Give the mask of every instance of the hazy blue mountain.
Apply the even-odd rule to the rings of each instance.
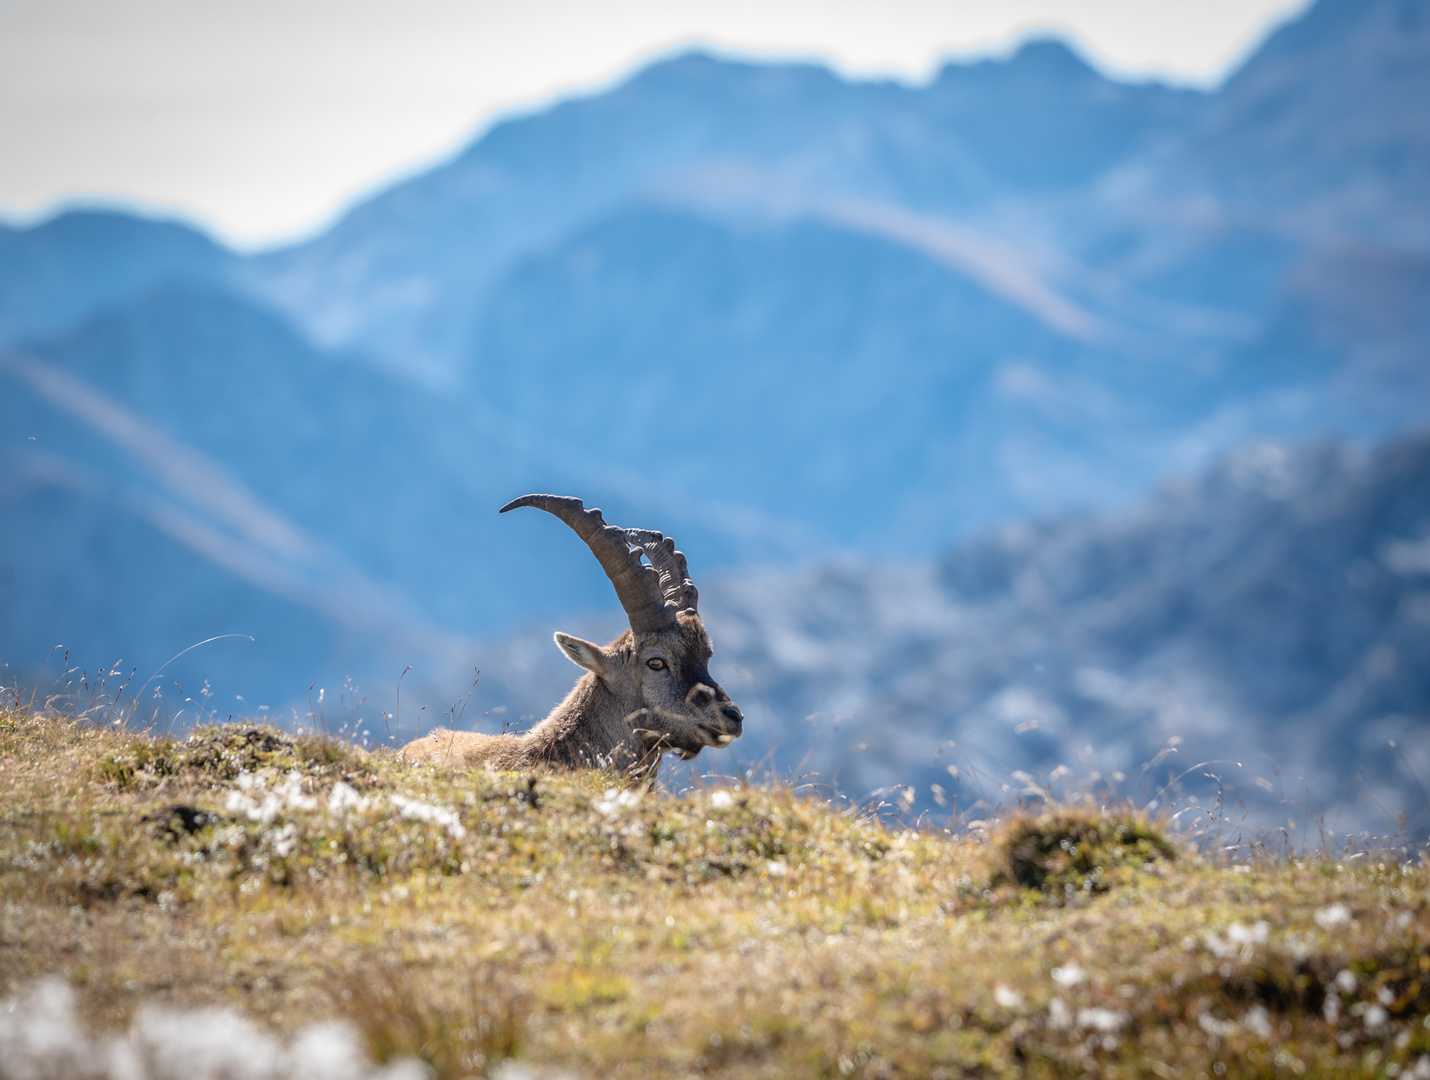
[[[154,669],[177,650],[216,633],[252,633],[259,643],[246,651],[203,654],[181,666],[191,691],[198,671],[234,692],[278,703],[299,697],[311,679],[397,675],[410,662],[430,681],[470,669],[463,640],[552,606],[552,598],[523,584],[538,579],[556,591],[557,607],[598,602],[601,584],[578,572],[558,538],[496,516],[518,484],[568,476],[474,417],[368,368],[317,352],[280,318],[230,294],[166,286],[61,335],[0,356],[0,459],[5,475],[5,526],[0,535],[0,651],[20,670],[34,669],[52,644],[74,645],[92,666],[124,658]],[[308,645],[291,649],[296,625]]]
[[[1178,148],[1163,181],[1171,195],[1206,201],[1212,212],[1234,222],[1336,245],[1374,244],[1425,254],[1430,251],[1430,210],[1423,195],[1430,187],[1430,12],[1419,0],[1320,0],[1303,17],[1282,28],[1227,82],[1190,138]]]
[[[163,670],[142,692],[140,718],[194,722],[197,707],[206,715],[266,715],[289,720],[288,705],[303,702],[310,682],[335,691],[350,672],[365,672],[380,664],[371,639],[347,634],[329,613],[275,594],[221,564],[210,550],[197,550],[162,527],[164,506],[145,502],[104,475],[66,460],[20,463],[7,453],[0,485],[7,519],[25,527],[0,529],[0,647],[7,659],[1,676],[44,698],[51,692],[77,691],[81,706],[88,699],[80,678],[96,687],[105,682],[111,694],[132,675],[124,700],[127,705],[150,677]],[[167,667],[165,661],[206,640],[224,634],[245,635],[205,644]],[[77,674],[64,679],[65,661]]]
[[[1304,16],[1283,26],[1212,96],[1194,124],[1147,155],[1126,162],[1099,178],[1080,212],[1059,221],[1063,245],[1108,277],[1101,294],[1125,312],[1137,297],[1186,305],[1185,320],[1237,314],[1263,326],[1275,320],[1287,299],[1313,294],[1317,303],[1353,295],[1362,317],[1351,326],[1361,338],[1419,340],[1395,325],[1409,293],[1424,308],[1426,259],[1430,256],[1430,216],[1423,196],[1430,184],[1430,17],[1419,0],[1319,0]]]
[[[1303,434],[1329,430],[1374,437],[1426,418],[1430,374],[1421,357],[1427,318],[1409,296],[1425,282],[1400,260],[1389,271],[1403,299],[1371,284],[1362,265],[1302,259],[1295,287],[1275,291],[1255,328],[1217,344],[1194,336],[1170,343],[1131,333],[1084,341],[971,272],[892,239],[810,219],[733,220],[727,216],[667,206],[625,208],[522,262],[493,284],[475,322],[465,390],[502,415],[526,419],[567,454],[634,466],[666,491],[761,513],[756,543],[770,543],[770,524],[824,545],[876,552],[894,529],[910,554],[928,554],[950,537],[1007,517],[1126,499],[1172,469],[1201,464],[1208,454],[1260,433]]]
[[[919,552],[1001,517],[1112,503],[1258,433],[1385,435],[1423,419],[1425,257],[1366,236],[1354,248],[1332,245],[1312,217],[1243,202],[1243,180],[1320,204],[1362,191],[1365,211],[1389,228],[1420,205],[1414,182],[1360,183],[1391,169],[1358,133],[1373,114],[1376,145],[1415,161],[1429,43],[1396,31],[1397,0],[1350,5],[1329,0],[1280,33],[1216,94],[1105,80],[1059,43],[1032,42],[1007,60],[948,65],[927,86],[844,82],[818,66],[741,64],[694,53],[654,65],[613,90],[498,124],[451,162],[369,201],[316,241],[245,264],[244,287],[288,310],[316,341],[352,349],[402,376],[457,390],[551,444],[554,453],[656,478],[662,488],[756,515],[756,536],[774,523],[818,543],[873,549],[879,527],[861,523],[887,517]],[[632,447],[660,447],[633,465]]]
[[[991,494],[988,479],[1004,471],[978,422],[1010,366],[1045,360],[1056,368],[1096,368],[1098,358],[981,285],[900,245],[812,222],[789,222],[753,230],[671,209],[631,209],[600,221],[562,245],[521,264],[496,284],[474,335],[469,391],[503,415],[529,417],[553,444],[598,461],[629,461],[655,484],[716,505],[755,509],[769,522],[748,538],[744,562],[807,533],[821,543],[876,545],[891,522],[914,515],[965,471],[984,474],[963,484],[979,503],[922,520],[909,542],[931,551],[959,517],[996,516],[1019,510],[1016,493]]]
[[[0,344],[54,331],[106,308],[116,306],[163,282],[214,280],[225,275],[237,259],[198,231],[174,222],[150,220],[108,211],[71,211],[28,229],[0,226]]]
[[[655,64],[615,90],[500,123],[447,165],[398,186],[353,211],[331,231],[306,245],[263,258],[249,270],[254,289],[287,309],[323,343],[359,346],[410,372],[448,378],[467,347],[471,311],[503,268],[622,206],[701,186],[722,189],[753,173],[765,192],[876,197],[902,204],[949,209],[981,204],[1024,190],[1060,189],[1079,183],[1134,151],[1154,144],[1197,114],[1203,95],[1158,86],[1116,84],[1097,75],[1062,44],[1040,41],[1005,61],[948,66],[929,87],[845,82],[814,65],[757,65],[692,54]]]

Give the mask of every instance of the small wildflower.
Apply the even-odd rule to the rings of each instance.
[[[273,835],[273,849],[275,854],[282,858],[290,856],[296,848],[297,841],[296,836],[296,825],[292,822],[288,822],[283,828]]]
[[[338,781],[334,786],[329,796],[328,803],[328,808],[331,813],[338,814],[350,809],[364,811],[368,808],[370,800],[359,795],[356,790],[344,782]]]
[[[641,796],[639,792],[627,790],[623,791],[614,788],[610,788],[604,793],[604,797],[593,802],[592,806],[597,812],[606,817],[614,817],[624,808],[633,808],[639,805],[641,801]]]
[[[1055,1030],[1063,1030],[1069,1028],[1073,1022],[1072,1013],[1061,999],[1054,997],[1049,1006],[1048,1027]]]
[[[1328,931],[1351,922],[1351,913],[1345,905],[1337,903],[1314,912],[1314,921],[1324,930]]]
[[[1086,977],[1086,971],[1074,962],[1060,967],[1052,968],[1051,977],[1058,985],[1069,988],[1083,981]]]
[[[285,779],[285,783],[274,789],[274,795],[285,803],[288,809],[312,810],[317,808],[317,799],[304,794],[302,788],[302,777],[297,771],[290,771]]]
[[[1209,1035],[1220,1038],[1226,1038],[1236,1033],[1239,1029],[1239,1025],[1233,1021],[1219,1019],[1204,1011],[1198,1018],[1198,1023],[1202,1030]]]
[[[1340,998],[1334,994],[1327,994],[1324,999],[1322,1008],[1323,1016],[1327,1024],[1334,1026],[1339,1023],[1341,1007]]]
[[[410,819],[426,821],[446,828],[450,835],[460,840],[467,833],[455,812],[414,799],[410,799],[399,795],[390,795],[391,802],[399,808],[402,817]]]
[[[1204,941],[1207,948],[1219,959],[1248,958],[1252,949],[1258,945],[1263,945],[1268,941],[1270,928],[1268,923],[1262,919],[1250,927],[1235,922],[1225,929],[1225,939],[1215,934],[1207,934]]]
[[[1226,932],[1228,941],[1234,944],[1244,946],[1259,945],[1267,943],[1270,928],[1268,923],[1262,919],[1249,928],[1237,923],[1229,925]]]
[[[239,791],[229,791],[224,804],[225,813],[232,815],[240,815],[248,816],[257,810],[257,803],[253,800]]]
[[[709,799],[712,809],[727,809],[733,805],[733,796],[728,790],[720,789],[715,791],[711,794]]]
[[[1079,1028],[1091,1029],[1109,1034],[1118,1032],[1126,1023],[1129,1017],[1126,1013],[1101,1007],[1080,1008],[1077,1015],[1077,1024]]]
[[[994,993],[995,1000],[1000,1007],[1012,1010],[1021,1010],[1023,1006],[1023,998],[1021,994],[1002,984],[995,986]]]
[[[1269,1013],[1265,1007],[1259,1004],[1250,1009],[1243,1019],[1242,1024],[1245,1029],[1260,1038],[1265,1039],[1271,1038],[1273,1031],[1269,1018]]]

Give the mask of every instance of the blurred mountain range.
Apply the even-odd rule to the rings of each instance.
[[[1335,437],[1366,447],[1430,422],[1430,13],[1419,0],[1320,0],[1212,93],[1108,81],[1058,41],[1032,41],[1007,59],[948,65],[926,85],[846,81],[815,65],[741,63],[697,53],[658,62],[613,90],[498,123],[450,161],[355,208],[325,234],[291,248],[240,257],[181,225],[98,211],[68,213],[32,228],[0,231],[0,654],[28,679],[57,643],[87,670],[150,671],[195,642],[227,633],[164,671],[194,702],[222,714],[293,703],[351,677],[389,708],[400,673],[413,664],[404,692],[436,713],[484,669],[489,686],[516,686],[500,643],[520,625],[614,606],[607,584],[572,538],[538,515],[495,516],[504,500],[532,489],[578,493],[617,520],[675,534],[701,574],[723,568],[729,594],[791,568],[845,558],[851,581],[936,563],[946,550],[998,551],[1001,526],[1129,506],[1170,476],[1195,476],[1244,443]],[[793,676],[769,677],[780,716],[859,711],[862,690],[840,705]],[[1067,653],[1065,664],[1131,679],[1131,659],[1096,661]],[[1205,572],[1194,558],[1167,580]],[[1017,755],[988,745],[1000,768]]]

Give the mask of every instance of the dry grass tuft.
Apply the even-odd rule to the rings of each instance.
[[[382,1064],[409,1056],[426,1062],[439,1077],[457,1077],[481,1074],[500,1062],[517,1057],[522,1048],[531,998],[511,972],[501,965],[453,965],[452,969],[439,971],[390,958],[374,967],[350,968],[332,973],[328,985],[334,1011],[356,1024],[364,1034],[372,1059]]]
[[[489,1073],[507,1056],[599,1077],[1073,1077],[1430,1076],[1430,872],[1377,851],[1233,865],[1174,847],[1150,820],[1067,808],[1010,819],[990,839],[905,829],[773,786],[693,789],[679,794],[629,791],[602,774],[500,774],[409,765],[400,755],[243,724],[204,729],[188,740],[157,739],[79,718],[0,706],[0,994],[13,994],[54,972],[74,987],[85,1021],[98,1030],[124,1030],[139,1007],[236,1007],[279,1036],[326,1017],[350,1020],[380,1061],[416,1054],[443,1080]]]
[[[299,737],[269,725],[235,724],[199,726],[185,739],[139,737],[124,739],[99,763],[99,776],[119,789],[135,787],[152,790],[169,780],[184,784],[216,786],[236,780],[243,773],[260,774],[266,771],[283,774],[294,772],[312,779],[340,779],[350,784],[366,784],[371,778],[366,752],[349,744],[316,735]]]
[[[1011,883],[1055,894],[1081,890],[1104,891],[1110,887],[1115,871],[1149,869],[1156,861],[1175,859],[1176,849],[1159,828],[1141,815],[1129,811],[1103,817],[1086,810],[1063,808],[1035,815],[1021,813],[1005,823],[994,843],[1000,859],[991,877],[992,885]]]

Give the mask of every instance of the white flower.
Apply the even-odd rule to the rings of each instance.
[[[390,796],[391,802],[399,808],[402,817],[436,824],[446,828],[450,835],[460,840],[465,834],[465,830],[455,812],[437,806],[394,794]]]
[[[213,1077],[225,1075],[256,1078],[276,1075],[280,1051],[278,1044],[244,1017],[228,1009],[205,1009],[182,1013],[146,1005],[139,1009],[130,1031],[130,1041],[156,1076],[178,1076]]]
[[[430,1071],[412,1058],[399,1058],[380,1068],[369,1064],[359,1034],[344,1023],[321,1022],[301,1030],[287,1047],[236,1012],[222,1008],[180,1012],[141,1003],[127,1032],[114,1037],[91,1035],[77,1017],[73,991],[61,980],[50,978],[39,981],[19,996],[0,1002],[0,1070],[6,1076],[46,1077],[83,1076],[101,1080],[142,1077],[160,1080],[221,1077],[242,1080],[425,1080]],[[499,1074],[507,1080],[520,1080],[516,1075]]]
[[[1214,934],[1207,935],[1204,940],[1207,948],[1220,959],[1227,959],[1240,956],[1244,959],[1249,957],[1252,948],[1257,945],[1265,944],[1269,936],[1269,924],[1263,920],[1249,927],[1234,923],[1227,927],[1225,940]]]
[[[329,796],[328,803],[328,810],[335,814],[341,813],[349,809],[354,809],[360,812],[366,810],[371,802],[368,798],[360,796],[355,789],[344,782],[338,781],[334,786]]]
[[[234,815],[242,814],[249,817],[257,808],[257,804],[252,799],[238,791],[230,791],[227,795],[224,805],[224,809],[227,814]]]
[[[1319,910],[1313,916],[1316,923],[1324,930],[1328,931],[1351,922],[1351,913],[1344,904],[1336,903]]]
[[[1364,1014],[1364,1022],[1368,1030],[1377,1031],[1385,1026],[1389,1018],[1388,1010],[1377,1004],[1367,1008]]]
[[[608,788],[601,799],[595,800],[592,804],[593,809],[605,817],[614,817],[624,808],[633,808],[639,805],[641,801],[641,793],[637,791]]]
[[[289,822],[273,837],[273,847],[275,854],[283,859],[292,854],[296,847],[296,826],[293,822]]]
[[[1068,988],[1076,985],[1086,978],[1086,971],[1074,962],[1060,967],[1052,968],[1051,977],[1058,985]]]
[[[286,808],[306,811],[316,809],[317,801],[315,797],[304,795],[302,788],[302,777],[297,771],[290,771],[287,775],[285,782],[274,789],[273,795],[279,802],[279,808]]]
[[[1268,923],[1262,919],[1249,928],[1235,922],[1228,927],[1226,933],[1228,939],[1231,943],[1244,946],[1265,944],[1268,938],[1270,928]]]
[[[248,820],[269,825],[285,810],[312,810],[317,808],[317,799],[302,792],[302,776],[297,771],[290,771],[282,784],[265,792],[266,780],[260,775],[241,771],[236,780],[238,790],[229,790],[225,802],[225,811],[230,814],[246,816]],[[255,799],[259,792],[264,792],[261,804]]]
[[[1253,1034],[1263,1039],[1271,1038],[1273,1031],[1267,1010],[1264,1006],[1257,1004],[1245,1016],[1242,1021],[1243,1026]]]
[[[1198,1019],[1199,1026],[1208,1034],[1216,1037],[1225,1038],[1239,1031],[1239,1025],[1232,1021],[1226,1021],[1220,1020],[1208,1013],[1202,1012]]]
[[[1106,1033],[1115,1033],[1123,1027],[1129,1018],[1127,1013],[1100,1007],[1081,1008],[1077,1015],[1077,1025],[1082,1028],[1089,1028]]]
[[[709,800],[712,809],[727,809],[733,805],[734,800],[732,795],[728,790],[720,789],[711,793]]]
[[[783,861],[775,860],[767,863],[767,871],[771,876],[780,877],[785,876],[788,871],[787,865]]]
[[[264,824],[269,824],[273,822],[282,808],[282,802],[275,796],[271,794],[264,798],[264,802],[248,812],[249,819]]]
[[[1355,992],[1357,985],[1357,980],[1353,973],[1348,970],[1344,969],[1339,972],[1335,978],[1334,983],[1337,989],[1344,994],[1349,994]]]
[[[314,1024],[299,1032],[284,1055],[287,1076],[302,1077],[306,1080],[345,1080],[352,1077],[361,1077],[367,1071],[364,1052],[357,1032],[346,1023],[329,1021]]]
[[[1023,998],[1021,994],[1003,985],[997,985],[994,989],[995,1000],[1000,1007],[1012,1010],[1021,1010],[1023,1006]]]
[[[1050,1003],[1049,1008],[1048,1027],[1055,1030],[1062,1030],[1072,1026],[1073,1018],[1071,1012],[1061,999],[1054,997]]]

